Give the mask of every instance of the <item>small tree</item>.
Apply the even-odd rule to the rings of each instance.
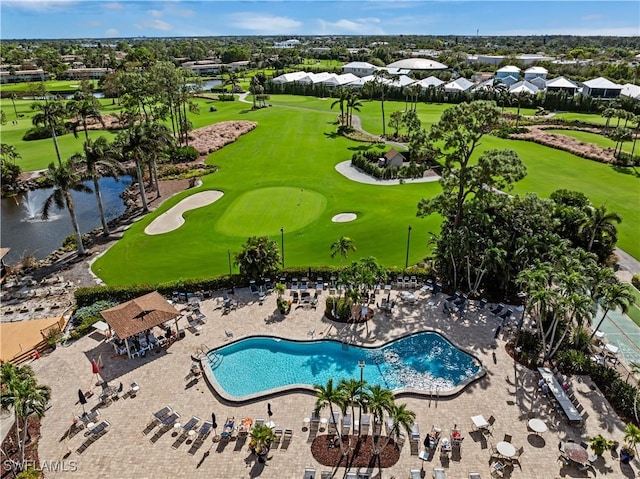
[[[331,245],[331,257],[333,258],[339,254],[342,258],[346,259],[350,251],[356,251],[356,248],[354,242],[351,238],[343,236],[338,240]]]
[[[257,237],[253,236],[248,238],[241,251],[235,254],[235,258],[234,265],[240,268],[240,273],[250,279],[257,280],[266,276],[271,276],[278,271],[279,266],[281,259],[277,243],[267,237]]]

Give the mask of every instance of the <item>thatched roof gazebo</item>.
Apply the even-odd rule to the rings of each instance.
[[[145,295],[108,309],[100,313],[110,328],[120,339],[125,341],[128,356],[131,357],[131,354],[128,339],[138,334],[172,320],[176,319],[176,334],[177,332],[177,318],[182,314],[161,295],[156,291]]]

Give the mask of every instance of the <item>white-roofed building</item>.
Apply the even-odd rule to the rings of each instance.
[[[295,80],[299,83],[304,84],[313,84],[322,83],[327,80],[336,77],[337,75],[333,73],[324,72],[320,73],[309,73],[305,76],[297,80]]]
[[[303,71],[298,72],[286,73],[272,79],[271,81],[276,84],[283,84],[296,82],[308,75],[308,73]]]
[[[444,85],[444,91],[448,93],[458,93],[468,91],[474,84],[470,81],[465,78],[461,77]]]
[[[561,76],[550,80],[547,80],[546,85],[546,92],[558,92],[563,91],[568,94],[575,95],[578,89],[577,84],[570,80],[566,78]]]
[[[419,58],[409,58],[401,60],[389,64],[386,68],[395,69],[401,69],[413,71],[421,71],[444,70],[448,68],[447,66],[441,63],[431,59]]]
[[[338,87],[350,84],[350,83],[358,80],[360,78],[350,73],[339,75],[335,75],[332,77],[328,78],[322,82],[325,86],[330,87]]]
[[[634,84],[628,83],[624,85],[623,86],[620,94],[624,96],[630,97],[636,99],[636,100],[640,100],[640,86]]]
[[[374,65],[367,62],[351,62],[343,65],[342,70],[343,73],[350,73],[360,78],[372,75],[378,68]]]
[[[275,47],[273,48],[292,48],[299,45],[301,42],[297,39],[290,39],[280,42],[274,42],[273,46]]]
[[[361,88],[364,84],[372,81],[376,81],[376,77],[373,75],[368,75],[370,76],[361,77],[354,81],[347,84],[348,87]],[[383,78],[382,82],[388,83],[390,81]]]
[[[622,86],[618,85],[603,77],[598,77],[598,78],[584,82],[583,83],[582,94],[593,97],[600,98],[615,98],[619,96],[622,90]]]
[[[442,86],[445,82],[433,76],[420,80],[415,83],[421,86],[423,90],[425,90],[431,87],[436,88]]]
[[[531,84],[535,85],[538,89],[544,91],[546,88],[547,81],[546,78],[538,77],[528,80]]]
[[[415,83],[415,80],[405,75],[401,75],[401,76],[391,79],[391,82],[388,84],[393,87],[402,88],[411,85]]]
[[[536,78],[542,78],[546,80],[547,74],[548,74],[548,70],[542,67],[538,66],[533,66],[535,67],[531,67],[524,71],[524,81],[530,81]]]
[[[408,75],[411,71],[412,70],[406,69],[395,68],[383,67],[379,67],[378,70],[382,70],[386,71],[389,75]]]
[[[482,90],[491,91],[495,89],[495,82],[493,78],[491,78],[476,84],[475,85],[473,89],[475,90],[473,91]]]
[[[526,81],[520,81],[510,86],[509,91],[512,94],[529,93],[527,94],[535,95],[539,91],[538,87],[531,83],[525,80]]]
[[[495,78],[500,81],[506,84],[511,84],[510,81],[511,81],[508,77],[514,78],[516,82],[519,80],[520,72],[520,68],[512,65],[508,65],[501,68],[496,71]]]

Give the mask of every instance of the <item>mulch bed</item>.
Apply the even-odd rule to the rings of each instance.
[[[32,438],[27,441],[25,448],[25,454],[24,458],[27,463],[32,465],[39,464],[38,449],[38,441],[40,437],[40,420],[36,417],[31,416],[28,422],[28,437]],[[2,461],[11,460],[17,463],[19,460],[19,456],[17,444],[15,423],[0,446],[6,455],[3,454]],[[15,470],[3,463],[1,479],[10,478],[15,477]]]
[[[352,449],[346,457],[344,457],[337,441],[334,442],[334,435],[320,435],[315,438],[311,446],[311,452],[315,460],[324,466],[337,467],[335,466],[347,467],[374,467],[387,468],[396,464],[400,457],[400,451],[392,439],[385,449],[377,456],[373,454],[373,435],[363,436],[358,444],[358,436],[343,436],[344,447],[347,448],[350,440],[351,440]],[[380,436],[380,444],[386,444],[387,438],[384,436]]]

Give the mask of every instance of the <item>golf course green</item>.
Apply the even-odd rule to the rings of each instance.
[[[422,198],[434,196],[440,189],[438,183],[412,183],[389,186],[361,184],[348,179],[335,170],[335,165],[350,158],[355,151],[372,150],[381,154],[390,147],[355,142],[335,134],[338,107],[329,108],[333,100],[275,94],[270,101],[273,107],[252,111],[250,103],[222,102],[198,98],[200,114],[189,115],[195,128],[226,120],[248,120],[258,122],[258,127],[235,142],[209,155],[206,162],[220,167],[217,172],[202,178],[202,186],[188,190],[166,200],[158,209],[131,225],[122,238],[93,264],[93,271],[108,284],[151,283],[229,273],[229,255],[239,251],[248,236],[267,235],[285,249],[285,266],[339,265],[346,260],[331,257],[331,244],[343,236],[352,237],[357,250],[349,255],[348,261],[364,256],[375,256],[383,265],[403,267],[409,241],[409,264],[420,262],[428,253],[430,234],[439,232],[440,217],[415,218],[417,203]],[[606,204],[608,210],[617,212],[624,218],[619,227],[619,246],[640,259],[640,245],[637,240],[640,179],[632,170],[616,168],[533,143],[487,136],[483,138],[478,153],[488,148],[510,148],[519,153],[529,174],[515,186],[515,193],[535,192],[544,198],[560,187],[584,192],[597,205]],[[214,204],[184,212],[185,224],[176,230],[151,236],[144,233],[145,227],[185,197],[203,190],[221,190],[225,195]],[[55,158],[52,141],[24,142],[20,139],[31,123],[29,116],[20,119],[18,126],[3,125],[3,141],[14,144],[23,155],[22,166],[33,165],[43,168]],[[379,101],[364,101],[358,114],[364,128],[379,134],[382,129]],[[418,113],[425,126],[435,122],[448,105],[418,104]],[[81,150],[82,140],[66,134],[61,140],[65,154]],[[346,212],[357,214],[357,220],[346,223],[333,223],[331,217]],[[404,108],[404,102],[385,102],[386,113]],[[5,99],[1,104],[11,121],[13,114],[11,102]],[[31,115],[27,102],[16,102],[17,109]],[[104,100],[105,111],[117,112],[118,106]],[[112,132],[91,132],[92,137],[102,134],[113,139]],[[208,111],[213,104],[217,111]],[[284,231],[283,246],[280,229]]]

